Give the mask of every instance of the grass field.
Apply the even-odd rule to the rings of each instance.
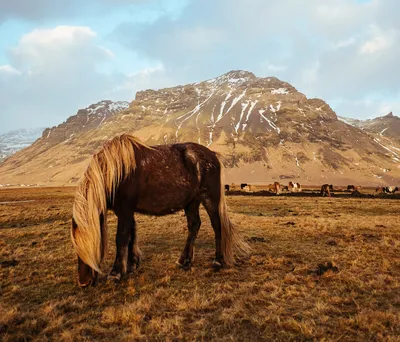
[[[253,250],[249,257],[241,259],[234,268],[215,271],[211,268],[214,251],[213,233],[208,218],[202,209],[202,225],[196,244],[195,266],[189,271],[177,270],[175,262],[183,248],[186,237],[186,220],[182,212],[159,218],[137,215],[138,236],[144,255],[141,267],[119,283],[109,282],[104,274],[96,287],[82,290],[76,284],[76,261],[69,235],[74,188],[41,188],[37,189],[0,189],[0,341],[131,341],[135,340],[152,341],[198,340],[211,341],[303,341],[316,340],[339,341],[400,341],[400,201],[383,198],[354,198],[233,196],[227,197],[231,218],[248,240]],[[109,271],[114,257],[114,242],[103,266],[105,272]],[[114,240],[116,218],[111,216],[110,239]]]

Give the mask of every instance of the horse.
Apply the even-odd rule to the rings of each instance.
[[[389,193],[394,194],[397,190],[398,192],[398,187],[391,186],[389,187],[383,187],[383,192],[385,193]]]
[[[230,186],[227,184],[225,184],[224,187],[225,191],[230,191]]]
[[[320,192],[323,197],[327,196],[330,197],[331,197],[331,192],[330,194],[331,186],[328,184],[324,184],[321,186],[321,190]]]
[[[123,134],[107,142],[92,158],[77,189],[74,200],[71,233],[72,243],[78,257],[78,284],[82,287],[93,285],[97,282],[101,262],[106,254],[108,244],[107,223],[107,211],[112,210],[118,218],[116,241],[116,257],[108,278],[118,281],[126,274],[139,266],[141,255],[136,236],[135,212],[159,216],[170,214],[184,209],[187,218],[188,234],[186,244],[177,262],[178,266],[188,270],[193,262],[195,240],[201,224],[199,213],[200,203],[204,206],[209,217],[215,234],[215,257],[212,267],[219,268],[233,265],[236,255],[245,255],[251,249],[229,219],[224,194],[224,186],[221,179],[223,166],[216,153],[201,145],[194,143],[185,143],[168,145],[148,146],[134,136]]]
[[[254,192],[257,191],[257,187],[254,185],[249,185],[249,190],[250,192]]]
[[[352,191],[352,192],[361,190],[362,186],[348,185],[347,187],[347,191]]]
[[[380,186],[378,186],[375,190],[376,193],[384,193],[385,192],[385,188]]]
[[[291,180],[288,185],[288,189],[292,192],[299,192],[301,191],[301,187],[300,183],[296,182],[298,183],[293,183]]]
[[[247,186],[249,185],[246,183],[241,183],[240,186],[241,190],[242,190]]]
[[[281,191],[281,186],[279,182],[275,181],[273,184],[269,184],[267,187],[268,192],[269,191],[274,192],[277,194],[279,194]]]
[[[256,187],[253,185],[245,185],[242,189],[243,191],[248,192],[252,192],[256,191]]]

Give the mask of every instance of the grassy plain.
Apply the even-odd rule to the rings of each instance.
[[[178,270],[174,264],[183,247],[186,236],[186,222],[183,212],[159,218],[138,215],[138,236],[144,256],[141,268],[118,283],[109,282],[103,275],[97,286],[82,291],[76,284],[76,259],[71,247],[69,232],[74,188],[40,188],[36,189],[0,189],[0,341],[134,341],[216,340],[225,341],[305,341],[316,340],[339,341],[398,341],[400,334],[400,201],[383,198],[353,198],[227,196],[231,218],[248,240],[253,250],[250,256],[239,260],[236,267],[215,272],[210,268],[214,253],[213,233],[208,218],[202,209],[202,225],[196,244],[195,266],[189,271]],[[111,250],[103,266],[106,273],[113,262],[114,243],[110,243]],[[110,217],[110,239],[114,240],[116,218]],[[332,268],[319,266],[332,262]]]

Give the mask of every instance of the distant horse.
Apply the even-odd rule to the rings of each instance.
[[[389,187],[384,187],[383,190],[384,193],[389,193],[394,194],[397,190],[398,192],[398,187],[391,186]]]
[[[290,181],[288,187],[288,189],[292,192],[301,192],[301,187],[300,183],[296,182],[298,183],[292,183],[294,182]]]
[[[247,186],[249,185],[246,183],[241,183],[240,186],[241,190],[242,190]]]
[[[275,181],[273,184],[269,184],[267,187],[268,192],[269,191],[274,192],[277,194],[279,194],[281,191],[281,186],[279,182]]]
[[[380,186],[378,186],[375,190],[376,193],[383,193],[384,192],[384,188]]]
[[[230,191],[230,186],[227,184],[225,184],[224,187],[225,191]]]
[[[213,266],[217,268],[234,263],[235,254],[242,254],[248,252],[249,248],[229,219],[224,194],[224,187],[221,181],[222,166],[216,154],[205,147],[194,143],[187,143],[149,147],[132,136],[123,134],[110,140],[93,156],[75,195],[71,233],[72,242],[78,256],[78,283],[83,287],[94,284],[100,272],[100,264],[106,254],[108,242],[107,223],[107,209],[113,210],[118,218],[116,241],[116,257],[109,278],[119,280],[124,275],[139,265],[141,254],[136,237],[135,212],[153,215],[168,215],[184,208],[187,219],[188,235],[185,247],[177,262],[183,268],[190,267],[193,261],[193,246],[201,224],[198,207],[203,204],[210,218],[215,235],[216,251]]]
[[[330,194],[331,186],[328,184],[324,184],[321,186],[321,190],[320,192],[323,197],[328,196],[326,197],[331,197],[331,192]]]
[[[243,191],[248,192],[252,192],[256,191],[256,186],[252,185],[245,185],[242,189]]]
[[[347,187],[347,191],[352,191],[350,192],[359,191],[362,189],[362,186],[348,185]]]

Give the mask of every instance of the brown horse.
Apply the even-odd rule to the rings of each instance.
[[[194,143],[188,143],[149,147],[131,135],[121,135],[108,142],[93,157],[77,190],[74,203],[71,233],[72,241],[78,256],[78,274],[80,287],[88,286],[96,282],[100,268],[100,264],[107,250],[107,209],[113,210],[118,218],[116,241],[116,257],[109,277],[118,280],[125,274],[139,265],[141,254],[136,238],[135,212],[153,215],[165,215],[184,209],[187,217],[188,235],[185,247],[177,263],[184,268],[189,268],[193,260],[193,247],[200,225],[199,207],[202,203],[210,218],[215,235],[216,251],[213,266],[218,268],[224,265],[233,265],[235,253],[243,254],[248,252],[249,247],[229,220],[224,194],[224,186],[221,180],[222,166],[216,154],[205,147]]]
[[[279,182],[276,181],[272,184],[267,185],[267,191],[274,192],[277,194],[280,194],[281,192],[281,186]]]
[[[331,197],[331,193],[330,190],[333,189],[332,185],[326,184],[325,184],[321,186],[321,190],[320,192],[323,197],[327,196],[330,197]]]

